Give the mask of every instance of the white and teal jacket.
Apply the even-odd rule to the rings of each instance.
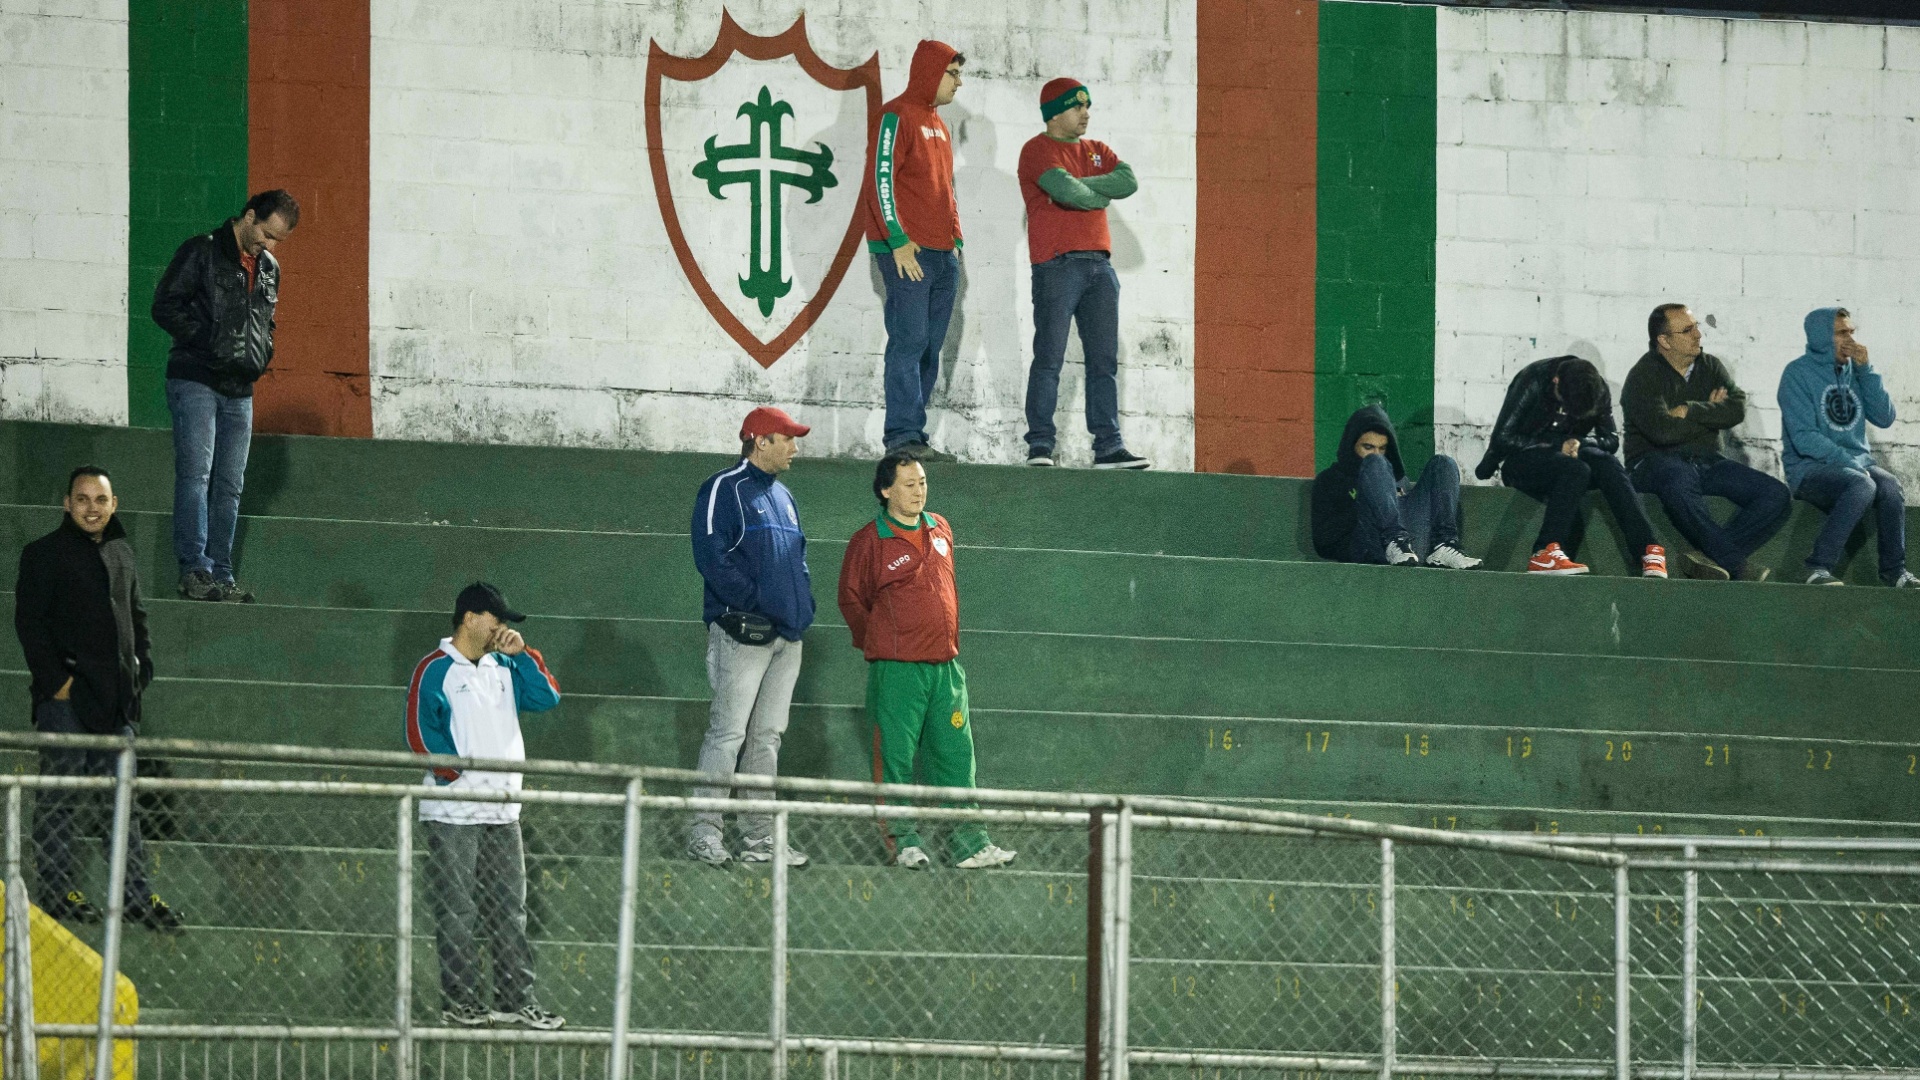
[[[529,648],[514,657],[491,651],[475,662],[458,652],[449,636],[416,666],[410,682],[406,708],[406,739],[414,752],[521,761],[526,759],[518,712],[543,712],[559,704],[560,689],[537,650]],[[452,824],[508,824],[519,819],[520,804],[423,799],[419,805],[419,820]],[[435,768],[428,771],[424,782],[442,788],[520,791],[522,773]]]

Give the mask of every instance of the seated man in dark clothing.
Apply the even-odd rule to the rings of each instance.
[[[1425,565],[1469,570],[1482,564],[1460,550],[1458,530],[1459,468],[1452,458],[1437,454],[1430,459],[1418,483],[1407,489],[1395,431],[1384,409],[1375,404],[1356,411],[1347,422],[1335,462],[1315,477],[1312,493],[1312,532],[1315,549],[1321,556],[1335,561],[1395,565]]]
[[[1750,556],[1784,525],[1791,510],[1791,493],[1782,481],[1722,455],[1723,432],[1743,422],[1746,397],[1720,359],[1703,351],[1701,326],[1684,304],[1662,304],[1650,313],[1649,350],[1629,371],[1622,394],[1627,460],[1638,490],[1657,495],[1674,525],[1703,554],[1687,553],[1690,575],[1696,579],[1765,581],[1770,570],[1750,561]],[[1710,515],[1706,496],[1722,496],[1740,508],[1724,527]]]
[[[1666,578],[1666,558],[1617,454],[1619,438],[1608,387],[1593,363],[1570,355],[1536,361],[1520,371],[1509,386],[1486,453],[1475,474],[1484,481],[1499,471],[1504,483],[1546,503],[1546,512],[1527,572],[1549,575],[1586,574],[1589,567],[1573,560],[1583,536],[1582,508],[1587,490],[1599,489],[1628,539],[1629,566],[1637,555],[1643,576]]]

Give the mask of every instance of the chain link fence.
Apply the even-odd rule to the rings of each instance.
[[[5,735],[5,1061],[11,1075],[72,1077],[587,1078],[670,1080],[1069,1080],[1228,1080],[1299,1080],[1304,1073],[1677,1080],[1829,1080],[1859,1074],[1920,1080],[1919,843],[1500,836],[1439,832],[1167,799],[972,791],[977,807],[900,806],[955,793],[815,780],[735,778],[742,788],[776,786],[775,847],[806,858],[707,866],[686,856],[695,815],[743,805],[693,797],[695,773],[531,762],[517,803],[524,875],[482,853],[469,880],[437,863],[446,828],[421,821],[423,767],[486,764],[363,752]],[[948,839],[982,827],[1019,858],[991,871],[953,868]],[[891,866],[886,821],[910,812],[936,861],[926,872]],[[524,968],[532,971],[531,1001],[567,1020],[557,1031],[506,1022]],[[516,965],[497,930],[522,887],[530,962]],[[449,1010],[468,984],[496,1014],[471,1027]],[[437,933],[471,894],[472,939]],[[504,795],[452,800],[499,817]]]

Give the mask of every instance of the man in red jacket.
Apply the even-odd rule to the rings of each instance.
[[[974,787],[975,761],[964,672],[958,661],[958,609],[951,528],[943,517],[925,512],[927,480],[923,465],[910,454],[896,451],[879,461],[872,487],[883,509],[853,536],[844,555],[837,598],[854,643],[870,662],[866,708],[876,727],[875,781],[911,784],[916,753],[924,749],[924,783],[935,786]],[[1017,853],[992,845],[982,824],[962,823],[948,839],[952,861],[962,869],[986,868],[1011,862]],[[927,869],[932,862],[912,821],[896,819],[890,823],[888,846],[895,851],[894,864],[908,869]]]
[[[926,461],[954,461],[954,457],[929,448],[925,410],[938,376],[940,357],[956,294],[962,239],[953,187],[952,141],[936,109],[951,102],[962,81],[963,56],[943,42],[923,40],[918,44],[911,65],[907,91],[883,105],[880,129],[872,148],[863,195],[869,245],[886,286],[884,320],[888,336],[884,365],[885,421],[883,440],[888,452],[905,448]]]

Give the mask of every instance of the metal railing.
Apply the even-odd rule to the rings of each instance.
[[[1832,1080],[1865,1075],[1920,1080],[1919,840],[1538,836],[1449,832],[1167,798],[910,787],[560,762],[505,763],[387,753],[179,741],[0,735],[6,808],[5,1067],[16,1075],[281,1076],[600,1076],[657,1080],[857,1080],[900,1075],[989,1080],[1120,1080],[1175,1070],[1453,1076],[1502,1074],[1588,1080]],[[455,1027],[440,1016],[431,857],[417,819],[420,800],[521,804],[537,996],[572,1022],[562,1031]],[[48,842],[49,810],[78,815],[90,804],[104,857],[85,871],[104,920],[57,933],[28,915],[29,875],[84,860],[72,837]],[[1009,869],[917,873],[885,865],[884,823],[927,799],[978,804],[911,809],[929,851],[983,827],[1022,855]],[[719,871],[686,860],[681,849],[696,813],[768,816],[773,860]],[[437,790],[420,780],[426,767],[521,770],[529,783],[520,793]],[[141,869],[186,921],[177,933],[149,929],[126,898]],[[95,754],[94,775],[40,775],[25,752]],[[669,794],[701,784],[781,797],[767,802]],[[812,864],[789,870],[788,850],[807,850]]]

